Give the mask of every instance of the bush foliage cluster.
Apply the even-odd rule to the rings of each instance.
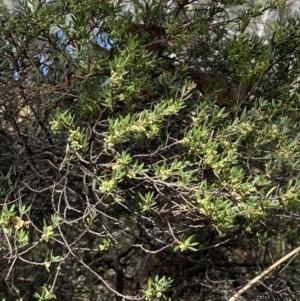
[[[123,300],[225,300],[257,274],[299,245],[299,169],[300,90],[297,82],[300,68],[300,25],[297,17],[279,21],[261,37],[254,34],[255,19],[270,9],[283,9],[283,1],[271,1],[250,5],[242,0],[212,1],[204,5],[201,1],[148,1],[127,3],[105,0],[24,1],[16,11],[1,8],[0,45],[0,161],[1,180],[0,213],[0,298],[6,300]],[[300,285],[298,260],[296,258],[244,294],[250,300],[298,300]]]

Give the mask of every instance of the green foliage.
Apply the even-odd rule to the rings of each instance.
[[[14,204],[11,206],[4,205],[1,213],[0,222],[2,229],[6,234],[8,238],[12,238],[17,245],[17,246],[21,248],[28,245],[29,238],[29,234],[27,229],[30,223],[24,216],[30,209],[30,206],[26,208],[26,207],[19,204],[18,213],[17,215],[16,209]]]
[[[47,225],[47,223],[45,219],[43,221],[44,224],[43,229],[43,233],[40,239],[41,241],[45,240],[44,241],[48,242],[54,234],[54,229],[59,226],[60,217],[56,215],[51,215],[52,225]]]
[[[173,281],[173,280],[164,276],[161,278],[157,275],[154,280],[154,281],[150,279],[148,281],[148,287],[146,291],[144,291],[146,300],[154,300],[154,298],[159,298],[160,300],[167,301],[172,299],[166,297],[164,294],[166,290],[170,287]]]
[[[39,301],[50,300],[54,298],[56,298],[52,291],[47,289],[46,287],[42,287],[42,291],[39,295],[39,293],[35,293],[34,297]]]
[[[187,250],[196,251],[197,249],[193,247],[196,246],[200,243],[194,242],[192,242],[193,238],[193,235],[184,240],[184,236],[181,237],[180,241],[176,242],[179,244],[174,248],[174,251],[179,251],[183,252]]]
[[[151,209],[151,207],[152,207],[156,205],[156,203],[153,199],[154,195],[154,191],[150,192],[149,192],[143,196],[143,195],[139,193],[140,198],[142,201],[143,202],[139,203],[140,207],[143,212],[145,212]]]
[[[243,285],[246,279],[236,279],[242,268],[250,275],[260,271],[289,249],[299,244],[299,202],[300,198],[299,121],[300,92],[299,87],[300,54],[299,19],[290,17],[286,22],[280,21],[263,37],[252,34],[256,19],[271,9],[283,9],[283,1],[250,4],[243,1],[214,1],[208,6],[198,6],[196,1],[189,1],[193,8],[162,1],[131,2],[131,6],[124,6],[123,1],[94,0],[26,1],[14,12],[1,7],[0,74],[0,154],[0,186],[1,266],[6,287],[0,298],[26,300],[33,296],[39,300],[108,300],[115,298],[130,300],[141,298],[148,300],[216,300],[225,291],[224,282]],[[272,291],[260,289],[266,300],[284,300],[299,291],[300,281],[291,271],[299,269],[296,260],[280,274],[285,283],[292,282],[295,289],[275,286],[280,282],[275,273],[263,287],[272,287]],[[237,251],[245,255],[242,261],[235,258]],[[253,292],[249,299],[258,300]]]
[[[104,251],[109,249],[109,248],[112,244],[111,240],[109,238],[107,239],[103,239],[102,243],[101,244],[100,243],[98,247],[100,251]]]
[[[51,252],[44,262],[45,267],[48,272],[50,272],[49,267],[50,269],[51,264],[57,262],[59,262],[63,259],[59,256],[53,256],[53,253],[51,249]]]

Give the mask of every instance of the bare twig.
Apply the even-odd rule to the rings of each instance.
[[[253,279],[246,285],[230,298],[228,301],[238,301],[238,298],[246,291],[259,281],[265,276],[280,265],[282,263],[300,251],[300,246],[299,246],[288,254],[276,262],[263,272],[259,275]]]

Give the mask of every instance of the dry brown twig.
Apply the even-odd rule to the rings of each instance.
[[[228,301],[238,301],[241,295],[259,281],[265,276],[280,265],[280,264],[284,262],[294,255],[296,255],[300,250],[300,246],[299,246],[288,254],[276,262],[259,275],[253,279],[246,285],[230,298]]]

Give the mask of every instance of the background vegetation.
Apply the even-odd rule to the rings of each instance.
[[[277,260],[299,245],[299,120],[299,61],[300,43],[299,18],[284,16],[285,2],[272,1],[255,4],[241,0],[212,1],[205,4],[199,1],[150,1],[125,3],[105,0],[63,0],[51,1],[23,2],[15,11],[1,7],[0,48],[0,169],[1,173],[0,218],[0,299],[7,300],[145,300],[227,300],[239,289]],[[293,258],[244,294],[245,300],[299,300],[299,258]],[[268,11],[277,11],[279,18],[266,26],[262,35],[257,29],[257,20]]]

